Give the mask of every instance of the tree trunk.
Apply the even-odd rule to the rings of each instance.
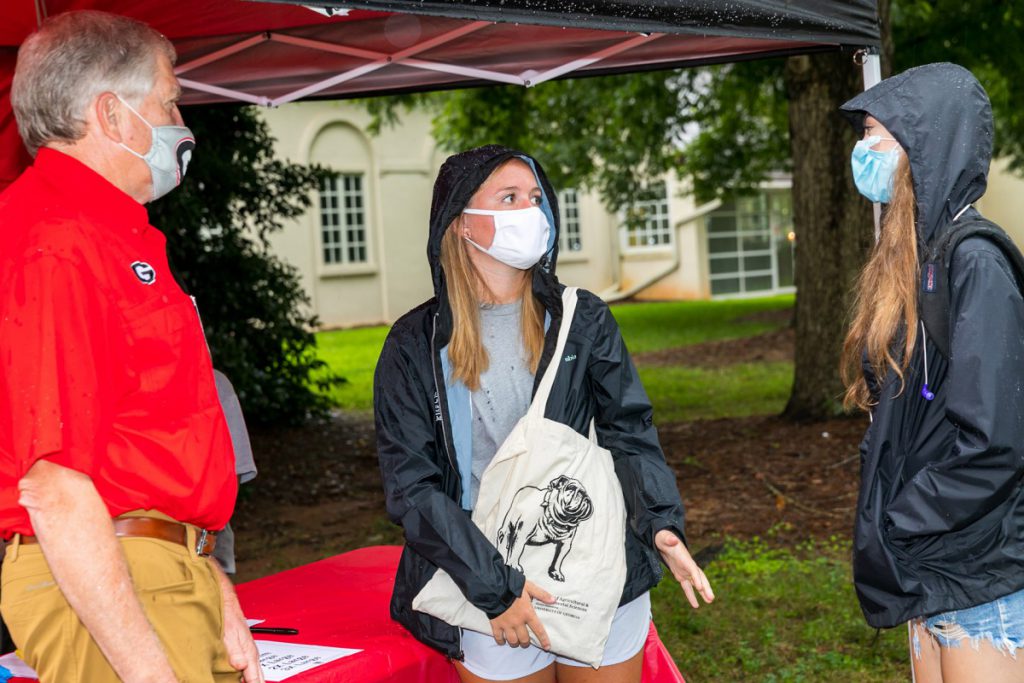
[[[854,131],[838,113],[838,106],[863,89],[862,73],[848,52],[795,56],[787,60],[785,74],[793,165],[792,194],[794,229],[797,236],[795,281],[797,290],[795,313],[796,338],[794,387],[783,415],[793,420],[822,419],[839,413],[843,389],[838,372],[840,353],[845,334],[853,284],[874,239],[871,205],[861,197],[852,182],[849,155],[856,140]]]

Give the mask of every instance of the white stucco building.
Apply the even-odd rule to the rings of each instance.
[[[281,157],[304,163],[321,163],[338,174],[320,190],[313,209],[271,239],[277,253],[298,268],[316,314],[325,328],[390,322],[433,294],[425,254],[432,186],[437,170],[448,154],[438,150],[430,134],[430,117],[419,110],[404,116],[400,127],[386,128],[376,137],[364,132],[371,119],[362,107],[342,100],[291,104],[264,112]],[[792,229],[788,178],[781,177],[766,183],[758,194],[697,207],[678,178],[668,177],[652,198],[634,205],[635,219],[628,228],[623,216],[606,212],[597,194],[561,189],[562,227],[558,274],[562,282],[585,287],[611,300],[631,295],[641,299],[690,299],[792,292],[794,235]],[[995,163],[987,195],[979,204],[980,211],[1005,227],[1021,244],[1024,228],[1016,218],[1024,215],[1024,183]]]

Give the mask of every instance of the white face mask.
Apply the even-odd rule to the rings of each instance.
[[[518,269],[525,270],[535,265],[547,251],[550,233],[550,226],[544,213],[539,207],[534,206],[523,209],[498,211],[475,209],[464,209],[464,214],[493,216],[495,232],[491,247],[484,248],[467,237],[465,239],[476,248],[501,262]]]

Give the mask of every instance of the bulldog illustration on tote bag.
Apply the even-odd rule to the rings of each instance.
[[[550,638],[552,652],[596,666],[600,664],[613,618],[621,597],[626,575],[625,546],[626,513],[622,493],[610,452],[598,445],[592,423],[588,439],[566,425],[543,417],[546,403],[562,358],[577,299],[576,288],[566,288],[563,293],[563,315],[554,358],[545,371],[526,416],[520,419],[483,474],[472,520],[501,552],[506,562],[558,598],[556,604],[532,603]],[[453,624],[485,634],[492,633],[487,615],[467,601],[447,573],[439,569],[413,601],[413,608]]]

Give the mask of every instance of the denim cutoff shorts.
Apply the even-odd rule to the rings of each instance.
[[[924,626],[937,640],[941,647],[958,647],[964,639],[969,639],[972,646],[977,647],[981,639],[988,640],[996,649],[1015,657],[1018,649],[1024,648],[1024,589],[987,603],[968,608],[938,614],[924,620]]]

